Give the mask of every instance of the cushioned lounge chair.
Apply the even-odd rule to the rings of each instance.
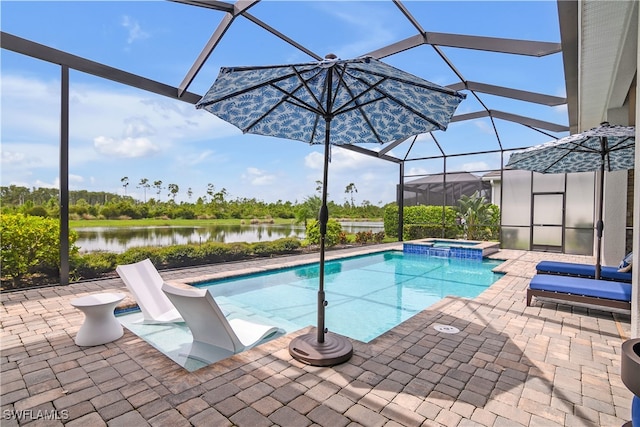
[[[231,354],[235,354],[259,344],[264,339],[274,335],[280,331],[277,327],[256,323],[239,318],[227,319],[211,294],[207,289],[201,289],[187,285],[170,284],[165,282],[162,286],[162,290],[181,314],[193,335],[193,342],[190,349],[182,354],[209,363],[220,358],[216,356],[210,356],[220,353],[220,349],[225,350]]]
[[[536,269],[539,274],[553,274],[591,278],[595,278],[595,265],[563,262],[547,261],[543,261],[537,264]],[[619,267],[605,266],[601,266],[601,280],[609,280],[632,283],[632,272],[619,272]]]
[[[532,297],[550,299],[556,302],[590,306],[597,308],[605,308],[631,311],[631,284],[606,280],[598,280],[587,278],[541,274],[537,274],[532,278],[527,291],[527,306],[531,305]]]
[[[118,274],[134,297],[143,314],[143,323],[156,324],[178,322],[184,322],[181,316],[171,302],[161,290],[163,280],[155,267],[149,259],[146,259],[137,263],[121,265],[116,268]]]

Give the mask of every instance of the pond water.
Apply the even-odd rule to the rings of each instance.
[[[241,242],[251,243],[261,241],[271,241],[286,237],[297,237],[301,239],[305,237],[305,229],[303,225],[285,224],[253,224],[251,225],[231,225],[140,227],[89,227],[73,228],[79,234],[76,243],[82,253],[101,251],[116,253],[121,253],[132,247],[151,246],[167,246],[191,243],[195,244],[213,241],[226,243]],[[384,230],[384,224],[380,222],[341,222],[343,230],[352,233],[363,231],[379,232]]]

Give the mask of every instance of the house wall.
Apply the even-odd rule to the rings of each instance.
[[[604,228],[602,242],[602,265],[618,266],[625,254],[627,206],[627,171],[615,171],[605,173],[605,182],[603,212]]]
[[[541,174],[518,170],[505,170],[503,176],[503,202],[501,210],[502,247],[506,249],[541,250],[547,245],[546,250],[555,251],[561,250],[565,253],[580,255],[595,255],[596,242],[594,228],[597,215],[595,208],[595,173],[591,172],[564,174]],[[539,233],[542,228],[533,226],[534,193],[545,198],[544,194],[560,194],[564,199],[565,206],[561,235],[551,227],[544,227],[548,234],[546,239],[541,235],[536,238],[536,227]],[[546,209],[562,209],[555,206],[550,206]],[[605,233],[609,231],[605,225]],[[546,208],[543,204],[542,211]]]

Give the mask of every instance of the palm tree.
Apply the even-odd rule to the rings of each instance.
[[[354,208],[355,206],[354,202],[354,198],[353,194],[358,192],[356,187],[354,183],[350,183],[346,186],[345,190],[345,194],[350,194],[351,203],[351,207]]]
[[[125,176],[126,177],[121,178],[121,182],[123,186],[124,190],[124,195],[126,195],[126,189],[129,184],[129,178]]]
[[[169,184],[168,183],[167,188],[169,191],[168,197],[169,196],[175,201],[176,196],[179,191],[179,186],[176,184]]]
[[[307,220],[311,218],[317,218],[322,202],[320,196],[308,196],[305,200],[295,211],[295,223],[304,223],[305,227],[307,226]]]
[[[462,225],[465,233],[465,238],[473,240],[481,240],[484,236],[483,229],[491,223],[491,219],[493,212],[493,206],[488,202],[484,196],[480,196],[480,194],[477,190],[472,196],[463,195],[458,201],[458,211],[463,221]]]
[[[160,195],[162,189],[163,189],[162,185],[162,181],[161,180],[158,180],[154,181],[153,187],[156,188],[157,191],[157,195]]]
[[[146,190],[151,187],[147,178],[143,178],[140,180],[139,187],[139,188],[143,188],[144,196],[144,201],[146,204]]]

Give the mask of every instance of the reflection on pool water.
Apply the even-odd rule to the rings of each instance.
[[[325,267],[326,315],[326,327],[331,331],[364,342],[370,341],[447,296],[474,298],[502,276],[491,271],[503,261],[486,259],[481,262],[450,258],[433,258],[396,251],[389,251],[327,262]],[[220,306],[231,316],[240,316],[279,327],[288,333],[316,324],[317,314],[318,268],[316,264],[233,278],[194,285],[208,288]],[[174,326],[138,325],[127,319],[139,313],[119,317],[125,326],[161,350],[169,344],[175,348],[183,342],[190,343],[191,336],[186,326]]]

